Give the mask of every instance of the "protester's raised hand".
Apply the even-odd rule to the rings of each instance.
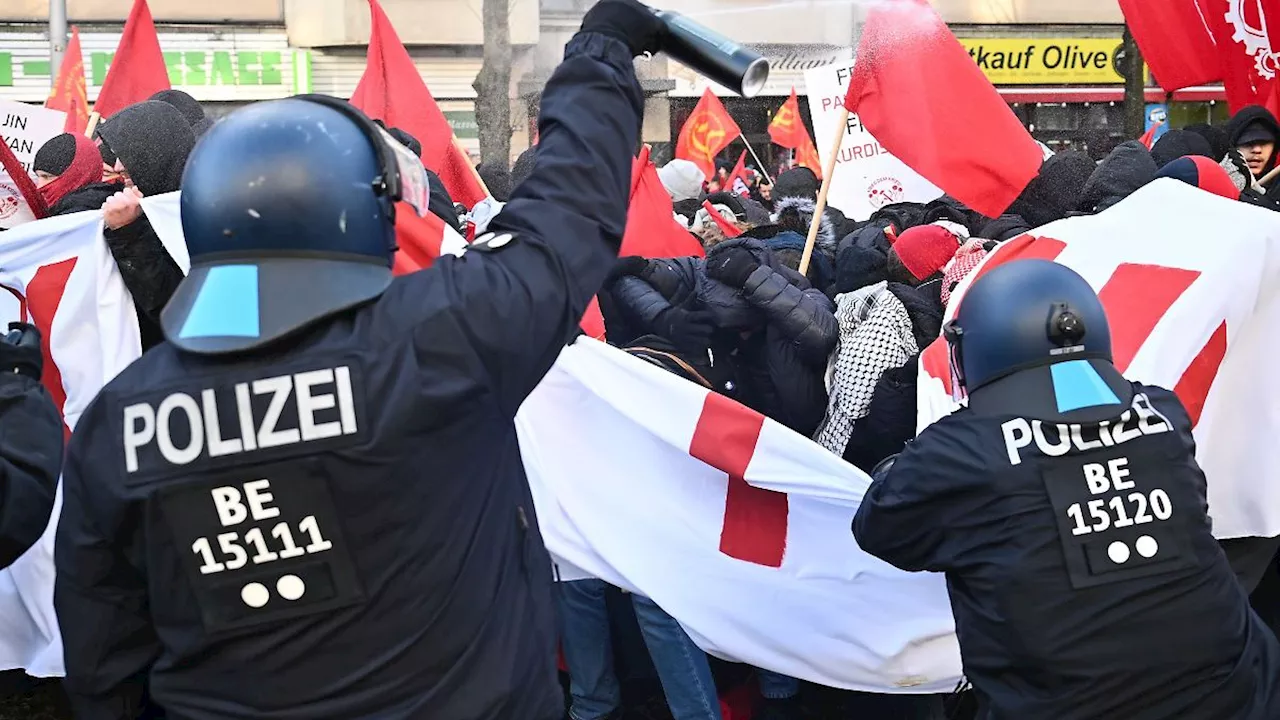
[[[747,281],[750,276],[759,266],[754,256],[747,250],[740,248],[733,248],[722,253],[713,260],[708,260],[706,267],[707,276],[732,287],[741,288]]]
[[[103,205],[104,222],[108,229],[117,230],[134,222],[141,216],[142,210],[140,202],[143,196],[142,192],[135,187],[126,187],[125,189],[112,195]]]
[[[601,0],[585,14],[581,28],[581,32],[595,32],[613,37],[627,44],[634,56],[660,52],[665,31],[663,23],[653,13],[650,8],[636,0]]]

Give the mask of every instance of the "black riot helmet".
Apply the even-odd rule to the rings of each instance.
[[[1109,364],[1112,359],[1111,336],[1106,314],[1096,293],[1085,279],[1065,266],[1045,260],[1029,259],[1013,261],[997,267],[978,278],[963,296],[955,319],[945,326],[944,335],[951,349],[953,371],[959,384],[969,393],[1018,371],[1072,361],[1102,360]]]
[[[322,318],[378,297],[389,286],[395,245],[394,218],[396,201],[404,199],[421,212],[426,209],[427,183],[422,163],[353,106],[328,96],[301,96],[284,100],[253,104],[228,116],[202,138],[189,159],[182,183],[181,218],[192,267],[161,315],[166,338],[184,351],[202,354],[234,353],[254,349],[290,334]]]

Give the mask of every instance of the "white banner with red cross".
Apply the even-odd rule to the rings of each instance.
[[[1197,459],[1207,475],[1214,534],[1220,538],[1280,536],[1280,375],[1276,372],[1280,333],[1280,213],[1228,200],[1174,180],[1158,180],[1100,215],[1064,219],[997,247],[952,294],[945,320],[953,319],[970,284],[989,269],[1012,260],[1030,258],[1054,260],[1079,272],[1098,292],[1110,324],[1115,365],[1130,379],[1175,390],[1196,426]],[[920,429],[955,410],[947,346],[940,338],[922,353],[917,424]]]

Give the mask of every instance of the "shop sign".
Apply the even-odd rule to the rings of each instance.
[[[1071,84],[1116,84],[1125,82],[1117,68],[1116,57],[1123,46],[1119,38],[960,38],[961,43],[990,81],[996,85]]]

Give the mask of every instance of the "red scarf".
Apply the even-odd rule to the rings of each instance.
[[[100,152],[94,141],[80,134],[74,134],[75,142],[75,155],[67,169],[55,179],[38,190],[48,207],[52,207],[66,195],[85,186],[102,181],[102,160]]]

